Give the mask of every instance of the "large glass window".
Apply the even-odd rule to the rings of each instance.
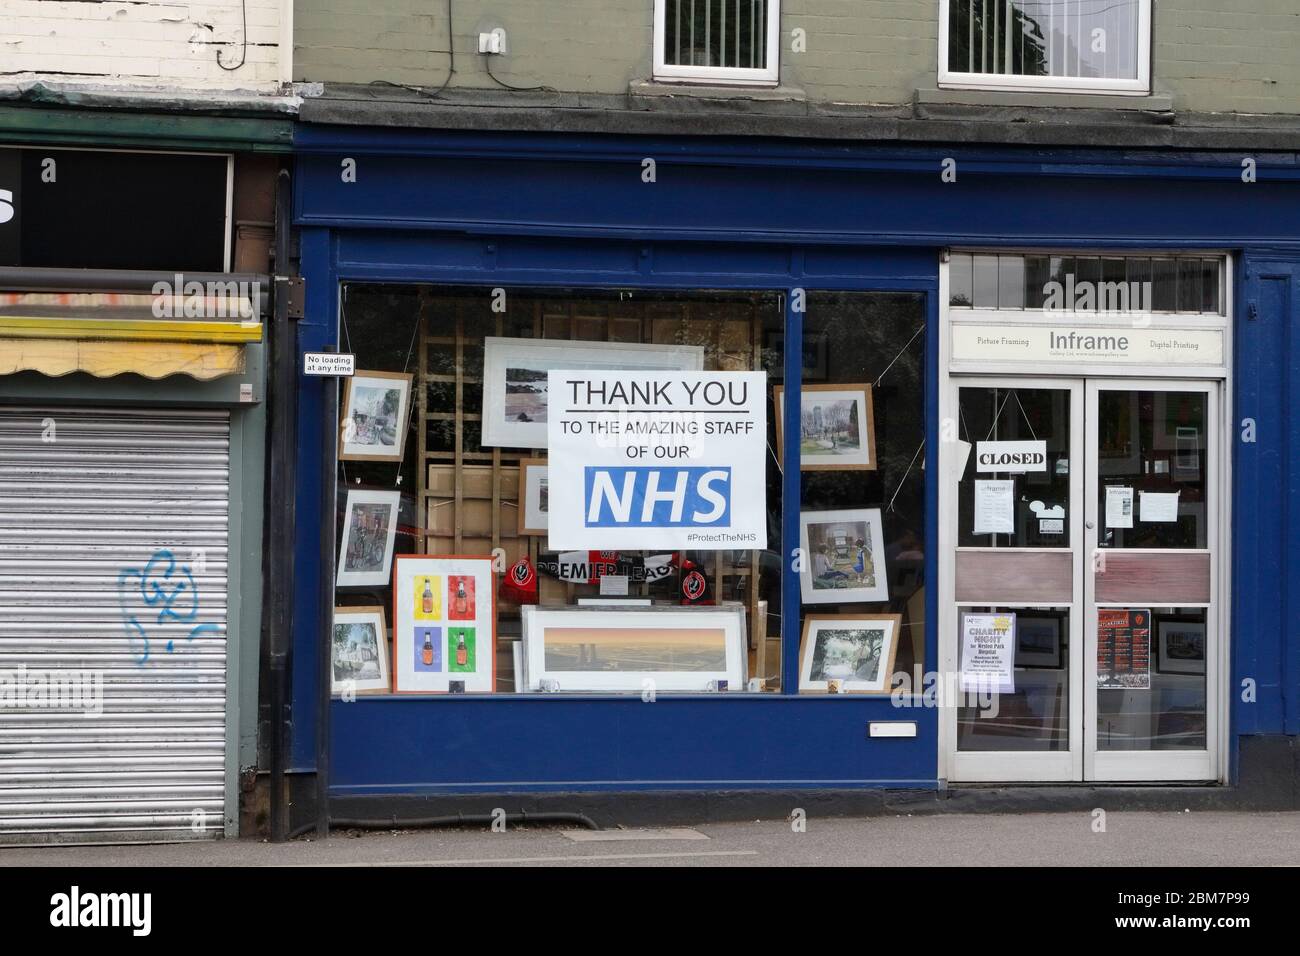
[[[889,693],[895,674],[908,674],[909,685],[918,688],[925,666],[925,334],[924,297],[910,294],[810,293],[804,323],[803,377],[799,440],[801,465],[800,525],[802,618],[799,690],[811,693]]]
[[[1151,0],[941,0],[940,82],[948,85],[1075,91],[1143,93],[1149,91]]]
[[[548,392],[548,371],[558,369],[637,373],[764,372],[783,368],[784,298],[774,293],[537,291],[347,284],[343,290],[339,349],[355,354],[357,371],[341,391],[337,496],[339,548],[333,652],[336,692],[707,692],[779,691],[781,682],[781,472],[775,452],[774,391],[763,380],[751,406],[758,418],[757,476],[731,475],[734,482],[757,480],[758,519],[766,525],[767,548],[734,548],[550,546],[549,506],[565,489],[551,482],[547,426],[558,399]],[[612,433],[624,419],[612,394],[584,395],[584,416]],[[682,430],[683,442],[725,440],[686,435],[696,416],[663,414],[657,427]],[[637,486],[635,506],[671,516],[671,505]]]

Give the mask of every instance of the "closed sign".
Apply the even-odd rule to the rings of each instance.
[[[976,450],[977,472],[1042,472],[1047,470],[1046,441],[991,441],[977,443]]]

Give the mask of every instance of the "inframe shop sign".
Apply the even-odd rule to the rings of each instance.
[[[1137,364],[1151,366],[1219,367],[1224,363],[1223,331],[1211,329],[1181,330],[1121,327],[1099,327],[988,325],[952,323],[952,362],[1013,363]]]

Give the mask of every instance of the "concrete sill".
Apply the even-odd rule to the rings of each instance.
[[[805,103],[807,98],[803,89],[787,85],[712,85],[694,82],[673,82],[650,80],[634,80],[629,83],[628,92],[630,97],[641,99],[684,97],[701,100],[734,101],[743,100],[767,102]]]
[[[914,95],[916,107],[933,106],[973,106],[1015,108],[1091,109],[1101,111],[1124,110],[1131,111],[1172,113],[1174,108],[1172,96],[1158,92],[1144,96],[1072,93],[1020,92],[929,88],[917,88]]]

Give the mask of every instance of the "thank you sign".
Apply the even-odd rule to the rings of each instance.
[[[766,548],[766,374],[761,372],[625,372],[552,370],[548,377],[549,547],[554,550],[659,548],[705,550]]]

